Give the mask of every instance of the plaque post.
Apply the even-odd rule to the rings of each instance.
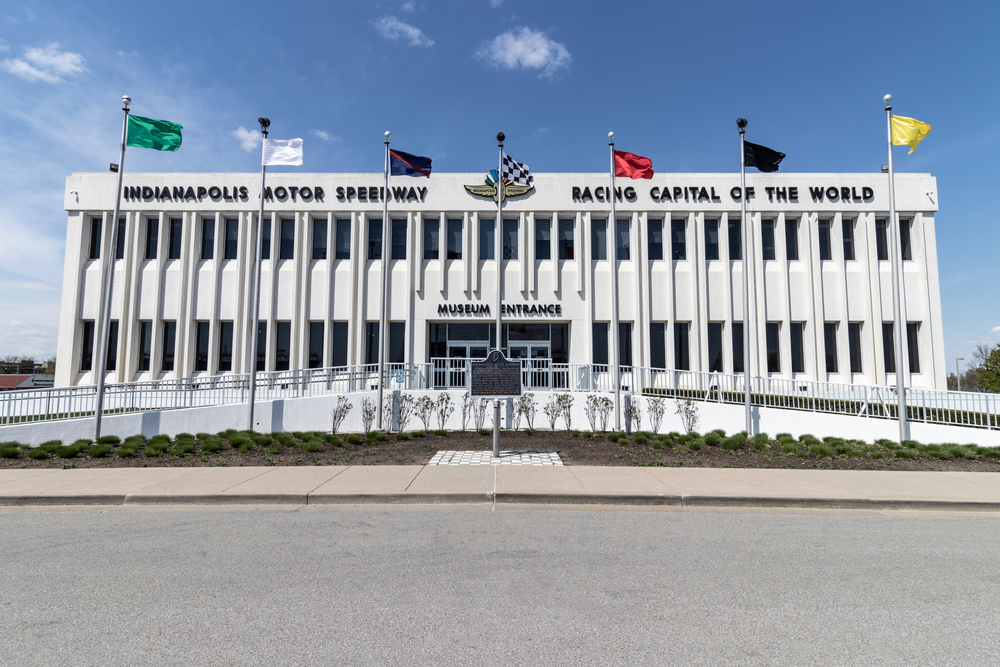
[[[505,137],[504,132],[499,132],[497,136],[499,155],[497,182],[497,197],[498,211],[495,228],[495,253],[497,280],[496,311],[496,349],[502,350],[502,312],[504,275],[503,271],[502,212],[504,193],[503,164],[503,144]],[[496,398],[494,402],[493,431],[493,441],[492,454],[493,458],[500,458],[500,399]]]

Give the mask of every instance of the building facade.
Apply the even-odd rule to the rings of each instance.
[[[114,261],[107,382],[121,382],[248,372],[253,362],[262,371],[377,363],[382,261],[389,261],[387,361],[421,363],[444,358],[481,358],[495,344],[497,203],[464,187],[484,185],[485,174],[435,174],[430,178],[393,177],[386,192],[381,174],[269,174],[263,225],[258,350],[250,351],[253,263],[259,202],[259,174],[125,174],[120,221],[112,221],[117,174],[76,173],[67,178],[65,206],[68,218],[56,385],[94,384],[104,277],[108,261]],[[748,174],[746,193],[739,188],[739,174],[658,174],[650,180],[617,179],[615,222],[611,223],[607,174],[537,174],[531,192],[505,201],[501,226],[504,280],[502,346],[509,356],[575,364],[607,364],[611,353],[612,270],[618,271],[620,361],[622,365],[734,373],[749,361],[753,375],[861,384],[895,384],[888,183],[885,174]],[[935,234],[936,180],[928,174],[896,175],[905,351],[910,387],[946,388]],[[751,344],[747,355],[742,347],[744,267],[750,266]],[[739,205],[747,197],[750,242],[743,248]],[[389,234],[389,258],[382,258],[382,233]],[[389,225],[382,225],[383,198],[388,198]]]

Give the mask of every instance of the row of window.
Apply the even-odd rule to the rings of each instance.
[[[552,260],[552,219],[534,218],[535,260]],[[675,260],[687,260],[687,218],[671,218],[668,254]],[[437,217],[423,219],[423,260],[439,259],[441,222]],[[575,219],[561,219],[557,223],[557,253],[560,260],[574,260]],[[446,259],[462,259],[463,218],[450,218],[445,221]],[[594,260],[608,260],[608,220],[595,218],[591,222],[591,255]],[[664,219],[650,219],[647,225],[647,247],[649,260],[664,260]],[[479,218],[479,260],[495,260],[495,218]],[[336,219],[334,225],[334,259],[349,259],[351,255],[351,219]],[[390,259],[398,260],[407,258],[407,219],[391,219]],[[222,259],[238,259],[239,219],[226,218],[221,221],[223,234]],[[294,259],[295,219],[279,218],[278,259]],[[503,259],[518,259],[519,219],[505,219],[502,228]],[[707,260],[720,260],[720,219],[705,219],[704,230],[705,256]],[[327,219],[312,218],[312,260],[327,259]],[[380,218],[368,218],[367,260],[382,259],[383,226]],[[630,218],[617,219],[613,236],[618,260],[630,260]],[[822,218],[816,221],[820,260],[832,260],[833,219]],[[166,222],[168,235],[167,260],[181,257],[183,219],[170,217]],[[775,260],[776,219],[761,219],[761,255],[764,260]],[[785,260],[799,260],[798,218],[786,218],[784,222]],[[742,260],[741,219],[730,215],[727,220],[729,260]],[[214,259],[216,222],[215,218],[202,218],[200,259]],[[855,219],[842,218],[841,226],[844,260],[856,260]],[[147,218],[143,258],[156,260],[160,225],[158,218]],[[887,219],[877,218],[875,231],[877,258],[884,261],[889,259]],[[900,226],[900,250],[903,260],[912,260],[910,237],[911,219],[902,219]],[[100,255],[102,220],[92,218],[89,259],[98,259]],[[261,259],[269,259],[271,255],[271,219],[265,218],[262,228]],[[124,258],[125,218],[120,218],[117,230],[116,259]]]

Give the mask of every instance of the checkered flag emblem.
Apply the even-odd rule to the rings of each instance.
[[[533,187],[533,178],[530,173],[528,166],[517,162],[504,153],[502,161],[502,179],[518,185]]]

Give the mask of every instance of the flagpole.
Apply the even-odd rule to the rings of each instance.
[[[381,278],[378,373],[378,424],[379,430],[386,430],[391,429],[391,418],[389,424],[384,424],[383,410],[385,375],[385,365],[387,333],[387,315],[388,301],[386,292],[388,280],[389,258],[389,237],[391,233],[391,226],[388,219],[389,173],[389,139],[392,133],[385,131],[384,189],[382,227]]]
[[[263,117],[258,119],[263,137],[261,175],[260,198],[255,249],[252,260],[253,280],[252,293],[254,297],[251,322],[250,379],[248,425],[249,430],[254,430],[255,397],[259,318],[260,292],[260,275],[262,267],[262,234],[265,194],[265,183],[266,167],[264,163],[263,154],[268,133],[267,129],[270,123],[269,119]]]
[[[749,347],[750,333],[749,282],[750,277],[746,199],[746,183],[745,176],[746,158],[744,141],[745,129],[747,123],[746,119],[739,118],[737,122],[740,136],[741,174],[741,216],[743,247],[743,288],[744,306],[743,347],[745,409],[745,423],[747,436],[753,435],[752,422],[751,392],[750,353]]]
[[[111,301],[113,289],[114,267],[116,253],[118,222],[120,209],[129,113],[130,96],[123,96],[123,120],[115,206],[112,218],[111,231],[112,236],[105,278],[104,300],[101,315],[101,334],[97,352],[96,370],[98,374],[97,380],[94,428],[94,440],[97,441],[101,436],[101,427],[104,399],[107,351],[110,323]]]
[[[611,218],[609,222],[607,235],[611,241],[607,243],[611,262],[612,320],[611,324],[612,356],[611,363],[614,388],[615,431],[621,431],[621,384],[619,362],[619,306],[618,283],[617,250],[617,225],[615,203],[615,189],[614,132],[609,132],[610,170],[610,182],[611,186],[609,195]]]
[[[505,135],[500,131],[497,136],[499,156],[498,160],[497,197],[498,211],[495,229],[495,254],[497,265],[496,323],[496,349],[502,350],[502,313],[504,277],[502,251],[502,209],[504,197],[503,160]],[[499,432],[500,412],[500,400],[494,400],[493,448],[492,458],[499,458],[500,454]]]
[[[909,440],[909,430],[907,422],[906,401],[905,395],[907,370],[904,366],[905,359],[902,353],[903,341],[903,330],[906,322],[901,322],[902,312],[899,281],[900,250],[899,245],[899,224],[895,208],[893,159],[892,152],[892,95],[884,95],[884,101],[886,105],[888,168],[890,213],[891,261],[893,300],[893,310],[895,349],[896,382],[898,405],[899,441]]]

